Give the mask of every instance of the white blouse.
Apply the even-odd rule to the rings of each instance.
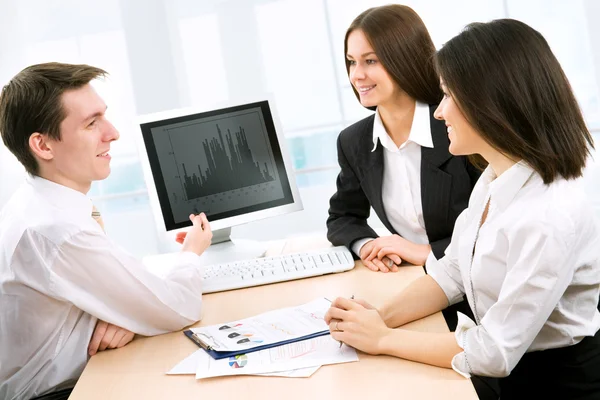
[[[371,151],[375,151],[380,141],[383,148],[383,164],[382,197],[383,208],[390,223],[399,235],[412,242],[419,244],[428,244],[429,240],[426,232],[421,199],[421,147],[433,148],[433,141],[431,133],[429,104],[416,102],[412,125],[408,140],[398,147],[388,134],[378,110],[375,115],[373,130],[373,147]],[[358,256],[363,245],[374,239],[365,238],[355,242],[352,247],[353,252]]]
[[[452,359],[452,368],[465,376],[476,375],[500,377],[508,376],[525,352],[564,347],[578,343],[586,336],[593,336],[600,328],[600,314],[597,310],[600,288],[600,233],[593,209],[585,198],[581,179],[567,180],[560,178],[548,185],[544,184],[542,177],[524,162],[519,162],[497,178],[490,166],[486,169],[473,190],[468,207],[457,219],[451,243],[442,259],[438,260],[431,254],[427,261],[427,271],[443,290],[452,304],[459,301],[465,293],[474,312],[475,322],[460,313],[455,335],[459,346],[464,350]],[[490,205],[486,219],[480,229],[480,222],[488,200]]]

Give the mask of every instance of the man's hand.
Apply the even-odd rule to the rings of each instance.
[[[375,239],[367,244],[371,244],[370,248],[370,253],[366,254],[364,260],[375,263],[375,259],[383,261],[387,258],[398,257],[415,265],[424,265],[431,250],[430,244],[416,244],[398,235],[392,235]],[[363,249],[361,249],[361,260],[363,257]]]
[[[374,248],[378,248],[380,247],[379,243],[385,238],[380,236],[379,238],[369,241],[361,247],[359,257],[360,255],[361,260],[366,267],[374,271],[390,272],[397,272],[402,260],[400,256],[391,252],[387,253],[386,256],[380,259],[375,257],[371,259],[367,257],[372,254]]]
[[[200,255],[210,246],[212,237],[213,235],[208,221],[205,214],[202,213],[198,215],[191,214],[189,217],[193,224],[192,228],[187,232],[181,232],[177,234],[176,239],[177,242],[183,244],[182,251],[190,251]]]
[[[98,320],[93,334],[88,347],[88,352],[91,357],[99,351],[103,351],[109,349],[119,348],[124,346],[133,340],[135,334],[127,330],[101,320]]]

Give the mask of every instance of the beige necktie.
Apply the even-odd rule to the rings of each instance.
[[[104,223],[101,214],[94,205],[93,207],[92,214],[92,216],[97,223],[101,226],[102,230],[104,230]]]

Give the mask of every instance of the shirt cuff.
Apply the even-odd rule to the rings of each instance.
[[[426,260],[425,264],[426,266],[430,264],[431,263],[437,262],[438,260],[433,253],[431,250]]]
[[[201,257],[193,252],[187,251],[183,251],[178,254],[176,260],[175,265],[179,267],[185,266],[188,267],[201,267]]]
[[[375,239],[373,238],[366,238],[358,240],[352,245],[352,250],[356,256],[358,256],[360,259],[360,251],[365,244]]]
[[[204,269],[201,257],[194,252],[186,251],[177,253],[175,257],[172,260],[169,266],[161,268],[163,270],[158,276],[174,279],[176,277],[178,279],[195,279],[195,277],[202,275]],[[181,278],[186,277],[188,278]]]
[[[453,278],[449,275],[451,266],[445,264],[446,256],[438,260],[434,255],[431,251],[426,261],[427,274],[431,276],[445,293],[448,300],[448,306],[457,303],[462,300],[464,294]]]
[[[468,358],[468,349],[466,348],[467,338],[466,336],[469,330],[476,327],[475,322],[465,315],[457,311],[458,319],[457,327],[455,331],[455,336],[457,343],[463,350],[463,352],[456,354],[453,358],[451,364],[453,370],[466,378],[471,378],[472,370]]]

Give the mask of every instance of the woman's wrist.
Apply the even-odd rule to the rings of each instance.
[[[419,260],[421,265],[425,265],[426,262],[432,249],[430,244],[423,244],[425,245],[421,245],[420,256],[420,260]]]
[[[377,311],[386,325],[386,326],[390,326],[388,324],[386,315],[384,307],[380,307],[382,308],[376,308]]]
[[[377,345],[377,354],[390,355],[392,350],[391,349],[391,345],[392,347],[394,342],[392,337],[394,333],[394,329],[388,327],[384,332],[379,338]]]
[[[377,309],[378,312],[382,319],[386,325],[387,326],[391,328],[394,328],[391,322],[393,318],[393,308],[388,306],[381,306],[383,307]]]

